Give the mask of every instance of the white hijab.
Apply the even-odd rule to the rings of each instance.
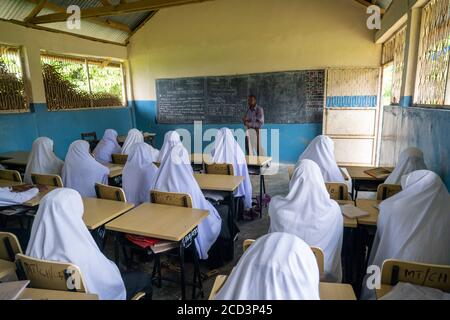
[[[210,211],[208,217],[204,219],[198,227],[198,235],[195,242],[200,259],[207,259],[209,250],[217,239],[220,233],[222,224],[222,220],[216,209],[206,200],[195,179],[187,150],[181,145],[176,145],[168,152],[162,162],[157,175],[154,189],[165,192],[174,192],[190,194],[193,202],[193,208]]]
[[[379,300],[450,300],[450,294],[434,288],[416,285],[409,283],[405,283],[399,282],[391,291]]]
[[[325,280],[331,282],[338,282],[342,281],[341,251],[343,239],[343,218],[339,205],[333,200],[331,200],[326,188],[319,168],[317,164],[310,160],[301,160],[295,170],[292,178],[290,182],[290,191],[286,197],[278,196],[274,197],[269,205],[270,227],[270,232],[284,232],[296,235],[310,245],[321,248],[324,252],[325,268]]]
[[[24,203],[32,199],[38,195],[39,193],[39,189],[37,188],[33,188],[29,190],[22,192],[13,192],[10,187],[6,187],[4,188],[0,188],[0,207],[10,206],[23,204]]]
[[[127,200],[137,206],[145,202],[149,202],[150,195],[150,191],[153,187],[158,169],[154,164],[154,158],[149,145],[145,143],[138,143],[132,147],[123,171],[122,178],[122,185],[125,192]]]
[[[46,137],[38,137],[33,143],[31,152],[28,161],[25,172],[24,181],[26,183],[32,183],[31,175],[32,173],[41,174],[53,174],[60,175],[64,162],[55,155],[53,151],[53,140]]]
[[[159,153],[158,161],[156,161],[161,163],[166,156],[169,151],[175,146],[181,144],[181,140],[179,134],[175,131],[170,131],[165,134],[164,139],[163,145]]]
[[[218,132],[215,139],[215,146],[211,153],[213,163],[222,163],[233,164],[235,176],[240,176],[244,177],[244,181],[238,188],[236,196],[240,197],[244,196],[245,202],[245,209],[250,209],[252,206],[252,187],[245,156],[244,153],[235,139],[230,129],[226,128],[221,128]]]
[[[325,182],[346,182],[336,162],[334,154],[334,143],[332,139],[324,135],[320,135],[314,138],[299,158],[296,167],[300,161],[306,159],[312,160],[318,164],[322,173]]]
[[[439,176],[433,172],[425,170],[419,170],[402,177],[402,191],[382,202],[379,206],[380,213],[378,218],[377,229],[368,265],[375,265],[381,268],[384,261],[388,259],[394,259],[425,263],[444,265],[450,265],[450,213],[449,209],[450,201],[450,196],[445,186]],[[363,282],[364,298],[370,298],[371,293]]]
[[[309,246],[302,240],[294,235],[283,233],[272,233],[262,237],[252,244],[240,259],[238,263],[217,295],[215,300],[319,300],[319,271],[315,257]]]
[[[424,162],[423,153],[420,149],[414,148],[407,148],[400,154],[398,162],[394,170],[385,181],[386,184],[393,184],[400,185],[401,181],[401,177],[410,173],[417,170],[426,170],[427,168]]]
[[[121,153],[121,148],[117,141],[117,137],[118,135],[116,131],[112,129],[106,129],[104,133],[103,137],[94,150],[93,153],[96,160],[102,163],[111,163],[112,159],[111,154],[117,154]]]
[[[85,284],[87,293],[97,294],[101,300],[126,300],[126,291],[121,275],[117,266],[102,254],[84,223],[82,219],[84,210],[82,199],[75,190],[61,188],[51,192],[42,199],[32,227],[30,240],[26,251],[26,255],[39,259],[61,262],[68,262],[74,264],[80,268]]]
[[[143,135],[139,130],[135,129],[131,129],[128,133],[125,141],[123,145],[121,153],[124,154],[128,155],[131,151],[131,147],[135,144],[144,142],[144,137]]]
[[[108,181],[109,169],[98,162],[93,158],[89,152],[89,144],[85,141],[79,140],[74,142],[70,145],[62,172],[63,183],[65,187],[75,189],[84,197],[96,197],[95,184],[98,183],[107,184]]]

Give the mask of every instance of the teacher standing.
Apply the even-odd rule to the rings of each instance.
[[[244,125],[247,129],[246,140],[246,153],[249,155],[256,155],[260,156],[264,155],[264,151],[261,145],[260,138],[260,130],[264,124],[264,109],[257,104],[257,100],[255,95],[249,95],[247,100],[248,104],[248,109],[243,120],[244,120]]]

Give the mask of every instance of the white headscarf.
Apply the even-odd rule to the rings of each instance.
[[[85,141],[79,140],[74,142],[70,145],[62,172],[63,183],[65,187],[74,189],[80,193],[84,197],[96,197],[95,184],[98,183],[107,184],[108,181],[109,169],[98,162],[93,158],[89,152],[89,143]]]
[[[139,130],[135,129],[130,129],[128,133],[125,141],[123,145],[121,153],[123,154],[127,154],[128,155],[131,151],[131,147],[135,144],[144,142],[144,137],[142,133]]]
[[[116,131],[112,129],[106,129],[104,133],[103,137],[94,150],[93,153],[96,160],[102,163],[111,163],[112,159],[111,154],[117,154],[121,153],[121,148],[117,141],[117,137],[118,135]]]
[[[434,288],[427,287],[416,285],[409,283],[405,283],[399,282],[391,291],[379,300],[450,300],[450,294]]]
[[[126,300],[126,291],[121,275],[117,266],[102,254],[84,223],[82,219],[84,211],[82,199],[75,190],[61,188],[51,192],[42,199],[32,227],[30,240],[26,251],[26,255],[39,259],[61,262],[69,262],[79,267],[88,293],[97,294],[101,300]]]
[[[46,137],[38,137],[33,143],[31,152],[28,161],[25,172],[24,181],[26,183],[32,183],[31,175],[32,173],[41,174],[53,174],[60,175],[64,162],[55,155],[53,151],[53,140]]]
[[[309,246],[302,240],[294,235],[283,233],[272,233],[262,237],[252,244],[240,259],[238,263],[217,295],[215,300],[319,300],[319,271],[315,257]]]
[[[299,158],[296,167],[300,161],[306,159],[312,160],[317,163],[322,173],[325,182],[346,182],[336,162],[334,154],[334,144],[333,140],[326,136],[321,135],[314,138]]]
[[[149,202],[150,192],[154,184],[158,168],[153,164],[154,160],[151,150],[151,147],[145,143],[138,143],[132,147],[126,164],[123,170],[122,179],[122,185],[126,194],[127,200],[137,206],[145,202]]]
[[[39,189],[37,188],[33,188],[29,190],[22,192],[14,192],[8,187],[4,188],[0,188],[0,207],[10,206],[23,204],[24,203],[32,199],[38,195],[39,193]]]
[[[402,177],[402,191],[382,202],[379,206],[380,213],[378,218],[377,229],[368,265],[375,265],[381,268],[384,261],[388,259],[394,259],[425,263],[444,265],[450,265],[450,196],[445,186],[439,176],[433,172],[425,170],[419,170]],[[370,298],[370,293],[364,281],[363,286],[365,298]]]
[[[342,278],[341,256],[341,252],[343,237],[343,218],[339,205],[333,200],[331,200],[326,188],[319,168],[317,164],[310,160],[301,160],[295,170],[292,178],[290,182],[290,191],[286,197],[278,196],[274,197],[269,205],[270,227],[270,232],[285,232],[296,235],[310,245],[321,248],[324,252],[325,272],[325,280],[335,282],[340,282]]]
[[[216,209],[206,200],[195,179],[187,150],[181,145],[177,145],[167,152],[166,156],[162,162],[157,175],[154,189],[165,192],[174,192],[190,194],[193,202],[193,208],[210,211],[208,217],[204,219],[198,227],[198,235],[195,242],[200,259],[207,259],[209,250],[217,239],[220,233],[222,224],[222,220]]]
[[[235,139],[230,129],[226,128],[221,128],[218,132],[215,139],[215,146],[211,153],[213,163],[222,163],[233,164],[235,176],[240,176],[244,177],[243,183],[239,185],[236,195],[237,197],[245,196],[245,209],[250,209],[252,206],[252,187],[245,156],[244,153]]]
[[[158,162],[160,162],[161,163],[166,156],[169,151],[175,146],[182,143],[179,134],[175,131],[170,131],[165,134],[164,139],[163,145],[159,153]]]
[[[414,148],[408,148],[400,154],[399,160],[394,170],[385,181],[386,184],[393,184],[400,185],[401,181],[401,177],[410,173],[417,170],[426,170],[427,168],[424,162],[423,153],[420,149]]]

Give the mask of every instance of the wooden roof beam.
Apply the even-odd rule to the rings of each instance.
[[[370,6],[375,5],[376,1],[374,0],[369,1],[365,0],[355,0],[356,2],[365,6],[365,7],[369,7]],[[380,11],[382,15],[385,14],[385,9],[384,9],[380,7]]]
[[[210,0],[139,0],[139,1],[128,3],[120,3],[117,5],[113,5],[91,8],[82,9],[80,14],[82,18],[92,18],[106,16],[114,16],[143,11],[153,11],[165,8],[182,5],[207,1],[212,1]],[[38,16],[30,20],[30,23],[37,24],[60,22],[66,21],[70,15],[65,12],[57,13]]]

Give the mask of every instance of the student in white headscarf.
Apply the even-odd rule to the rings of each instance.
[[[121,154],[121,148],[117,140],[118,135],[116,131],[112,129],[106,129],[104,133],[103,137],[97,145],[93,152],[94,156],[96,160],[102,163],[112,163],[112,154]]]
[[[211,153],[212,159],[212,163],[216,163],[220,164],[223,163],[232,164],[234,169],[234,175],[244,177],[243,183],[238,187],[236,195],[238,197],[244,197],[244,205],[245,209],[252,209],[252,187],[245,156],[244,153],[235,139],[230,129],[226,128],[221,128],[216,135],[214,148]]]
[[[319,272],[317,262],[311,249],[306,243],[295,235],[284,233],[271,233],[260,238],[245,252],[216,296],[215,300],[319,300]]]
[[[121,153],[124,154],[129,154],[133,145],[139,143],[143,143],[144,141],[144,137],[142,133],[139,130],[135,129],[130,129],[128,133],[125,141],[122,147],[122,149]]]
[[[154,189],[159,191],[168,192],[186,193],[190,195],[192,199],[193,208],[210,211],[208,217],[204,219],[198,227],[198,235],[195,240],[196,246],[200,259],[208,259],[208,252],[218,238],[222,228],[227,228],[224,223],[222,227],[222,219],[218,212],[211,203],[206,200],[195,179],[187,150],[181,145],[176,145],[171,150],[167,151],[166,155],[162,162],[157,175]]]
[[[128,201],[136,205],[139,205],[150,200],[150,191],[154,185],[158,169],[154,164],[154,159],[149,145],[145,143],[138,143],[132,147],[122,174],[122,186],[125,192]]]
[[[319,135],[311,141],[311,142],[302,154],[299,159],[296,166],[298,166],[299,162],[306,159],[312,160],[317,163],[322,173],[325,182],[345,182],[343,175],[338,166],[335,159],[334,152],[334,142],[328,137],[324,135]]]
[[[311,246],[318,247],[324,251],[325,273],[324,281],[332,282],[341,282],[342,278],[341,253],[343,238],[343,219],[340,207],[334,200],[331,200],[326,188],[319,168],[317,164],[310,160],[301,160],[295,170],[289,186],[289,192],[286,197],[278,196],[274,197],[269,205],[270,227],[270,232],[284,232],[296,235]]]
[[[166,156],[167,154],[174,146],[183,144],[181,142],[181,140],[180,135],[175,131],[170,131],[165,134],[164,139],[163,145],[159,153],[158,161],[156,161],[161,163]]]
[[[420,149],[411,147],[406,149],[400,154],[398,163],[393,171],[386,180],[384,184],[393,184],[400,185],[402,176],[410,173],[417,170],[426,170],[427,168],[424,162],[423,152]]]
[[[368,266],[374,265],[380,267],[386,259],[394,259],[442,265],[450,265],[450,213],[449,209],[450,197],[447,189],[438,175],[433,172],[425,170],[419,170],[402,177],[402,191],[382,202],[379,206],[380,213],[378,217],[377,229],[369,260]],[[369,291],[364,280],[363,285],[363,297],[367,299],[373,297],[373,292]]]
[[[51,174],[60,175],[64,162],[61,160],[54,154],[53,147],[54,144],[52,140],[46,137],[38,137],[33,143],[31,152],[28,161],[25,172],[24,181],[26,183],[32,183],[31,175],[32,173],[41,174]]]
[[[62,171],[62,179],[65,187],[74,189],[80,193],[84,197],[96,197],[95,186],[96,183],[107,184],[110,170],[106,167],[95,160],[89,152],[89,143],[85,141],[79,140],[72,143],[69,148]]]
[[[20,192],[15,192],[12,188],[6,187],[2,187],[4,188],[0,188],[0,207],[10,206],[23,204],[24,203],[32,199],[38,195],[39,193],[39,189],[37,188],[32,188],[26,191]]]
[[[378,300],[450,300],[450,294],[434,288],[416,285],[409,283],[400,282],[393,287],[391,291],[380,299]]]
[[[140,289],[135,283],[128,286],[130,275],[122,276],[117,266],[103,255],[85,225],[82,219],[84,211],[82,199],[74,189],[61,188],[51,192],[42,199],[32,227],[30,240],[25,254],[38,259],[72,263],[79,267],[88,293],[97,294],[101,300],[123,300],[138,292],[128,292],[127,288],[133,291],[141,289],[148,291],[149,281],[141,277]]]

